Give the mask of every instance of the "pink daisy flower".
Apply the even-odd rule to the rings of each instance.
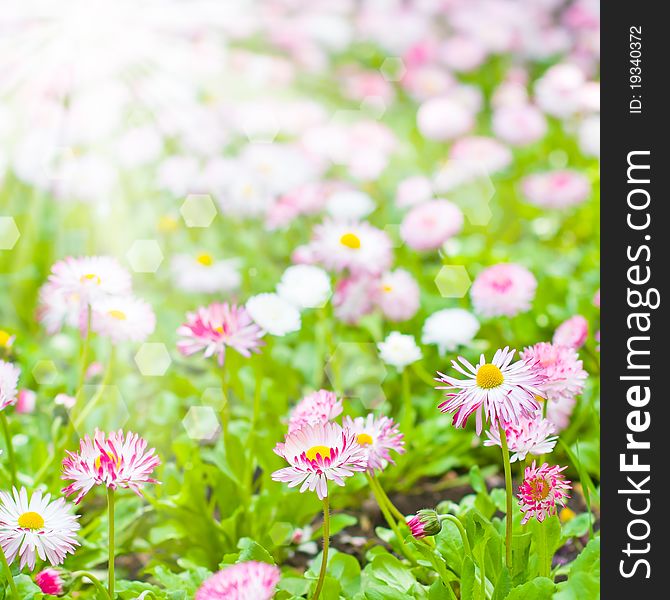
[[[216,354],[220,366],[224,365],[226,347],[231,347],[243,356],[248,357],[260,347],[263,343],[261,339],[263,333],[260,327],[254,323],[248,312],[244,307],[226,303],[213,303],[206,307],[201,307],[195,312],[187,314],[187,322],[178,328],[177,333],[184,338],[177,342],[177,348],[184,356],[189,356],[197,352],[204,351],[204,356],[208,358]]]
[[[20,414],[30,414],[35,410],[37,395],[33,390],[27,389],[22,389],[17,393],[16,412]]]
[[[364,316],[371,313],[374,309],[374,303],[375,295],[379,279],[365,275],[342,278],[336,285],[332,300],[335,316],[341,321],[348,324],[355,324]]]
[[[277,584],[280,580],[281,574],[278,567],[263,562],[249,561],[226,567],[208,578],[201,586],[195,594],[195,600],[269,600],[274,596]]]
[[[581,347],[585,342],[588,336],[588,322],[582,315],[575,315],[562,323],[555,331],[552,341],[554,344],[567,346],[576,349]]]
[[[543,208],[565,208],[582,203],[588,198],[591,192],[591,185],[587,177],[578,172],[565,169],[557,171],[530,175],[524,178],[521,185],[525,197],[530,203]]]
[[[101,485],[114,490],[120,488],[133,490],[136,494],[141,495],[140,488],[147,483],[159,483],[150,476],[154,469],[159,465],[160,461],[153,448],[147,451],[147,442],[132,431],[124,435],[122,430],[106,434],[96,429],[92,440],[87,434],[80,442],[80,449],[78,453],[67,451],[63,463],[62,479],[73,481],[61,491],[67,496],[78,493],[74,504],[78,504],[94,485]]]
[[[356,440],[356,433],[335,423],[318,423],[314,425],[309,425],[286,435],[284,444],[275,448],[275,452],[287,461],[291,466],[280,469],[272,473],[272,480],[288,483],[289,487],[301,486],[300,492],[315,490],[320,500],[328,495],[327,481],[333,481],[340,486],[344,486],[344,479],[353,476],[355,472],[364,471],[367,467],[367,452]]]
[[[384,416],[376,417],[371,413],[364,417],[357,417],[353,419],[348,416],[343,418],[343,427],[352,431],[356,434],[356,441],[367,451],[367,469],[372,474],[376,470],[383,470],[388,463],[395,464],[389,451],[393,450],[399,454],[405,453],[403,434],[399,432],[397,424],[391,418]]]
[[[87,319],[86,311],[82,311],[82,304],[78,293],[67,292],[50,282],[46,282],[39,290],[39,302],[37,312],[37,319],[45,328],[48,334],[52,335],[58,332],[64,326],[77,327],[85,331]]]
[[[20,372],[20,368],[11,363],[0,360],[0,410],[4,409],[8,406],[15,404],[17,400],[18,389],[17,389]]]
[[[504,428],[509,449],[511,453],[510,462],[523,461],[529,453],[536,456],[549,453],[554,449],[559,436],[552,435],[556,432],[556,426],[550,420],[543,418],[539,411],[532,417],[522,416],[518,425],[508,425]],[[485,446],[502,446],[499,428],[492,428],[486,432],[488,439],[483,442]]]
[[[410,320],[417,312],[420,306],[420,291],[417,282],[409,272],[403,269],[397,269],[383,274],[378,283],[375,302],[387,319],[394,322]]]
[[[511,317],[530,309],[536,291],[537,281],[531,272],[523,266],[512,263],[500,263],[484,270],[478,275],[471,288],[471,297],[475,312],[484,317],[506,316]]]
[[[521,353],[521,357],[525,360],[535,363],[545,379],[540,386],[544,394],[550,403],[562,400],[569,400],[582,393],[588,373],[582,368],[582,362],[574,348],[543,342],[527,348]]]
[[[75,534],[79,530],[78,515],[72,515],[63,497],[51,502],[51,494],[43,495],[39,489],[29,498],[25,487],[18,491],[15,487],[12,494],[0,490],[0,544],[7,560],[10,565],[19,555],[21,570],[27,565],[32,571],[35,567],[36,559],[47,560],[54,566],[61,564],[68,553],[72,553],[79,544]]]
[[[448,384],[436,389],[457,390],[446,394],[447,400],[438,406],[443,413],[454,413],[453,424],[457,427],[464,427],[471,414],[476,413],[476,433],[481,434],[484,421],[489,422],[492,428],[509,425],[519,426],[524,416],[533,416],[540,408],[536,398],[545,396],[541,388],[544,378],[532,361],[520,360],[512,363],[516,351],[507,347],[496,351],[491,363],[487,363],[483,353],[476,367],[463,357],[459,357],[460,364],[452,360],[452,367],[468,378],[461,381],[438,372],[436,380]]]
[[[496,139],[483,136],[470,136],[456,140],[451,147],[449,153],[449,158],[453,161],[461,161],[467,163],[476,163],[478,167],[487,173],[492,174],[501,171],[511,164],[513,158],[512,153],[509,148]]]
[[[35,582],[44,594],[55,595],[61,595],[64,591],[64,583],[61,577],[60,571],[51,568],[47,568],[39,572],[35,577]]]
[[[307,425],[313,425],[319,423],[326,423],[333,420],[342,413],[343,409],[341,398],[339,400],[334,392],[322,389],[305,396],[293,409],[290,416],[288,428],[289,434]]]
[[[411,248],[418,251],[438,249],[449,239],[461,231],[464,220],[462,212],[455,204],[444,199],[436,199],[425,202],[414,207],[405,215],[400,227],[400,235],[403,241]]]
[[[520,486],[518,495],[520,508],[524,515],[522,524],[527,523],[533,516],[541,523],[549,516],[557,514],[557,504],[563,506],[569,497],[568,492],[571,488],[570,481],[565,480],[561,472],[568,467],[549,466],[546,462],[538,468],[534,460],[531,467],[526,467],[524,481]]]
[[[378,275],[390,267],[392,260],[392,244],[388,235],[383,231],[374,227],[366,222],[359,222],[347,223],[332,221],[328,221],[314,227],[313,238],[310,245],[313,250],[315,259],[327,269],[338,272],[348,270],[353,274],[359,275],[363,274]]]
[[[492,128],[497,137],[503,141],[514,146],[524,146],[542,139],[547,131],[547,123],[544,114],[536,107],[530,104],[521,104],[510,106],[504,106],[495,110],[492,121]]]
[[[152,307],[145,301],[131,296],[119,296],[106,298],[93,302],[91,327],[94,332],[109,338],[113,344],[127,341],[144,342],[155,329],[156,319]]]

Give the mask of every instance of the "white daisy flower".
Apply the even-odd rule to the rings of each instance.
[[[393,366],[401,371],[408,365],[421,359],[422,355],[420,348],[417,345],[413,336],[402,334],[396,331],[389,334],[384,341],[377,344],[380,356],[385,363]]]
[[[453,351],[459,346],[465,346],[469,344],[477,333],[480,326],[478,320],[467,310],[456,308],[440,310],[434,313],[426,319],[422,332],[422,344],[436,344],[441,357],[448,351]]]
[[[120,296],[107,298],[94,302],[92,306],[92,317],[91,326],[93,331],[108,338],[115,344],[126,341],[144,342],[155,329],[156,319],[152,307],[146,302],[132,296]]]
[[[295,265],[287,268],[283,274],[277,286],[277,292],[279,296],[299,309],[322,307],[326,304],[332,293],[331,288],[330,278],[324,270],[316,266],[310,265]]]
[[[246,308],[251,317],[258,326],[265,331],[273,335],[280,337],[292,332],[298,331],[301,326],[301,320],[299,311],[290,303],[275,293],[262,293],[247,299]]]
[[[201,293],[229,293],[239,288],[241,281],[239,270],[240,263],[238,259],[217,260],[209,253],[204,252],[194,256],[181,254],[173,258],[171,267],[175,283],[178,288],[186,292]]]
[[[29,500],[26,489],[22,488],[19,493],[15,488],[12,495],[0,491],[0,544],[9,564],[20,556],[20,569],[27,565],[30,570],[34,570],[37,556],[42,561],[48,560],[53,566],[61,565],[67,553],[72,553],[79,544],[76,538],[76,532],[81,528],[77,520],[80,516],[71,514],[69,507],[62,497],[52,502],[50,494],[43,495],[38,489]]]

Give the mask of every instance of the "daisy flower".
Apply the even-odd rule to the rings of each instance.
[[[4,409],[8,406],[12,405],[16,402],[18,390],[17,390],[19,375],[20,377],[20,368],[11,363],[1,360],[0,361],[0,410]]]
[[[582,346],[585,342],[588,336],[588,322],[582,315],[575,315],[562,323],[555,331],[552,341],[554,344],[566,346],[576,349]]]
[[[0,544],[7,560],[11,564],[19,555],[20,559],[20,569],[27,565],[33,571],[38,556],[40,560],[48,561],[54,566],[61,564],[68,553],[74,553],[75,547],[80,545],[75,536],[80,527],[77,521],[79,515],[72,515],[63,497],[51,502],[51,494],[44,495],[38,489],[29,499],[25,487],[18,491],[15,487],[12,494],[0,490]]]
[[[529,310],[535,295],[537,281],[531,272],[521,265],[510,263],[501,263],[488,268],[481,272],[474,281],[471,290],[471,296],[475,312],[484,317],[506,316],[511,317],[519,313]]]
[[[273,481],[287,482],[289,487],[301,486],[300,492],[315,491],[322,501],[328,494],[327,481],[333,481],[340,486],[344,486],[344,479],[367,468],[367,451],[357,441],[355,432],[345,429],[335,423],[319,423],[314,425],[309,425],[286,435],[284,445],[275,448],[275,452],[287,461],[291,466],[280,469],[271,474]]]
[[[147,451],[147,441],[130,431],[126,434],[121,430],[107,434],[96,429],[92,440],[87,434],[80,442],[80,449],[78,453],[67,451],[63,463],[62,479],[73,481],[61,491],[67,496],[78,493],[74,504],[78,504],[94,485],[102,485],[113,490],[120,488],[130,489],[140,496],[140,488],[147,483],[159,483],[150,476],[154,469],[159,465],[160,461],[153,448]]]
[[[330,278],[324,270],[314,265],[299,265],[289,266],[284,272],[277,286],[277,292],[279,296],[299,309],[324,307],[331,295],[331,287]]]
[[[509,450],[511,453],[510,462],[520,461],[524,460],[528,454],[538,456],[552,452],[559,437],[552,434],[556,433],[556,425],[549,420],[542,417],[540,411],[531,418],[525,416],[521,417],[519,425],[509,425],[504,428]],[[485,446],[497,446],[502,447],[499,428],[492,428],[486,432],[488,439],[483,442]]]
[[[384,416],[376,417],[371,413],[364,417],[357,417],[353,419],[348,416],[343,418],[343,427],[352,431],[356,434],[356,440],[367,452],[367,470],[373,474],[375,470],[383,470],[388,463],[394,463],[389,450],[393,450],[400,454],[405,453],[403,434],[399,432],[397,424],[391,418]]]
[[[115,258],[105,256],[79,257],[68,257],[53,264],[48,280],[54,287],[70,297],[75,296],[83,303],[107,296],[128,295],[131,291],[131,280],[129,272],[121,266]]]
[[[47,568],[39,572],[35,577],[35,582],[44,594],[55,595],[61,595],[64,591],[64,583],[61,577],[60,571],[51,568]]]
[[[240,265],[238,259],[217,260],[209,253],[203,252],[194,256],[182,254],[174,257],[172,261],[171,268],[176,287],[185,292],[200,293],[228,293],[238,289],[241,282],[241,276],[239,270]]]
[[[155,329],[156,319],[152,307],[146,302],[132,296],[116,296],[94,301],[91,310],[91,327],[94,332],[109,338],[113,344],[127,341],[144,342]]]
[[[408,365],[421,359],[422,354],[413,336],[402,334],[396,331],[390,333],[383,342],[379,342],[377,345],[382,361],[397,368],[400,372]]]
[[[591,185],[589,179],[578,171],[564,170],[533,174],[524,178],[521,184],[525,198],[531,203],[542,208],[557,209],[567,208],[584,202],[589,196],[591,192]]]
[[[269,600],[274,596],[277,584],[280,580],[281,574],[278,567],[263,562],[249,561],[228,566],[208,578],[201,586],[195,594],[195,600]]]
[[[334,221],[327,221],[315,227],[311,244],[316,261],[323,265],[326,269],[338,272],[348,269],[354,274],[366,274],[377,275],[385,271],[390,267],[392,260],[392,243],[387,234],[366,222],[343,223]]]
[[[377,295],[378,279],[367,275],[346,277],[340,280],[336,285],[332,301],[335,316],[344,323],[351,324],[356,324],[364,316],[372,312],[375,308],[374,301]]]
[[[78,327],[85,332],[87,318],[86,312],[82,310],[82,306],[79,295],[74,292],[67,292],[50,282],[46,282],[39,290],[39,302],[37,312],[37,319],[45,328],[48,334],[52,335],[58,332],[65,325],[72,327]]]
[[[476,413],[476,433],[480,436],[484,421],[490,422],[492,428],[511,424],[519,426],[523,415],[532,416],[540,409],[537,397],[545,398],[541,388],[544,378],[533,362],[524,360],[512,362],[516,351],[506,348],[497,350],[491,363],[487,363],[483,354],[475,367],[463,357],[459,357],[460,365],[452,360],[452,367],[465,376],[466,380],[455,379],[439,372],[436,380],[448,384],[436,389],[457,390],[446,394],[447,400],[438,406],[443,413],[454,413],[453,424],[457,427],[464,427],[471,414]]]
[[[544,342],[525,348],[521,355],[524,360],[535,362],[545,379],[540,387],[550,403],[565,400],[569,400],[582,393],[588,374],[583,368],[583,364],[574,348]]]
[[[327,390],[321,389],[305,396],[294,408],[291,413],[288,428],[289,434],[307,425],[312,425],[318,423],[326,423],[333,420],[342,413],[343,408],[341,399],[338,399],[335,393]]]
[[[570,481],[565,480],[561,472],[568,467],[549,466],[546,462],[538,468],[534,460],[532,465],[525,469],[524,482],[520,485],[518,496],[520,509],[524,514],[522,524],[527,523],[533,516],[541,523],[549,516],[557,514],[557,504],[563,506],[569,497],[568,492],[571,488]]]
[[[437,344],[439,353],[442,357],[446,351],[454,351],[459,346],[466,346],[473,340],[480,327],[478,320],[467,310],[456,308],[454,309],[445,309],[435,312],[426,319],[422,331],[422,344]]]
[[[17,336],[11,334],[4,330],[0,330],[0,349],[6,351],[10,351]]]
[[[281,337],[285,335],[299,330],[301,326],[301,320],[299,311],[295,306],[274,293],[263,293],[252,297],[247,300],[246,307],[247,311],[255,323],[264,331],[268,332],[272,335]]]
[[[412,208],[405,216],[400,226],[400,238],[411,248],[418,251],[438,249],[449,239],[461,231],[464,220],[463,213],[455,204],[444,199],[435,199],[420,204]]]
[[[410,320],[420,308],[420,293],[418,284],[412,275],[404,269],[397,269],[383,274],[378,283],[375,302],[387,319],[394,322]]]
[[[258,352],[258,347],[263,344],[261,339],[263,332],[253,321],[246,308],[226,303],[213,303],[206,307],[201,307],[195,312],[187,314],[187,322],[177,329],[177,334],[183,337],[177,343],[178,350],[185,356],[189,356],[197,352],[204,351],[204,356],[208,358],[216,354],[220,366],[224,365],[226,347],[231,347],[243,356],[248,357],[254,352]]]

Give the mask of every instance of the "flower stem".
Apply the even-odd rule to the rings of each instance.
[[[109,598],[109,594],[100,581],[91,573],[87,571],[77,571],[71,574],[70,586],[77,581],[77,580],[87,578],[95,587],[98,592],[104,595],[104,597]]]
[[[449,514],[444,515],[440,515],[440,520],[446,520],[455,525],[459,531],[462,541],[464,549],[465,554],[472,556],[471,548],[469,542],[467,534],[460,520],[456,516]]]
[[[403,554],[410,562],[416,566],[417,561],[407,549],[405,546],[404,539],[401,534],[396,522],[389,510],[378,482],[370,474],[366,472],[366,476],[370,485],[372,491],[383,515],[387,523],[396,536]],[[402,516],[402,522],[405,523],[405,518]]]
[[[87,305],[87,320],[85,336],[83,342],[81,352],[81,360],[79,377],[77,387],[75,391],[75,396],[78,396],[84,382],[87,368],[90,343],[92,314],[90,305]]]
[[[412,402],[409,375],[407,369],[403,369],[401,375],[403,406],[402,428],[406,432],[410,430],[414,422],[414,410]]]
[[[502,447],[503,463],[505,476],[506,498],[506,566],[511,570],[512,564],[512,481],[510,459],[509,451],[506,434],[503,427],[499,424],[500,437]]]
[[[108,508],[108,522],[109,526],[108,533],[108,546],[109,550],[108,559],[108,590],[110,599],[114,600],[115,574],[115,556],[114,543],[115,539],[114,524],[114,491],[112,488],[108,488],[107,492]]]
[[[538,541],[539,575],[542,577],[549,577],[550,573],[550,561],[548,558],[546,533],[544,523],[539,523],[538,532]]]
[[[4,411],[0,411],[0,419],[6,444],[11,476],[12,486],[17,488],[17,480],[15,458],[11,434],[9,429],[9,425]]]
[[[318,600],[322,590],[325,578],[327,567],[329,545],[330,523],[329,501],[327,494],[323,499],[323,510],[324,514],[323,531],[323,544],[322,559],[319,577],[314,595],[312,600]]]
[[[19,597],[15,582],[12,573],[8,564],[4,552],[0,546],[0,563],[1,563],[12,594],[12,597],[19,600]]]
[[[372,475],[371,478],[374,486],[375,484],[380,495],[386,503],[387,507],[393,516],[400,522],[405,522],[406,518],[397,508],[390,499],[383,488],[379,480],[376,476]]]

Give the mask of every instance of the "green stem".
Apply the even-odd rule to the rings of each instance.
[[[329,546],[330,524],[330,517],[328,496],[326,495],[323,500],[323,510],[324,514],[323,531],[323,544],[322,559],[319,577],[314,595],[312,600],[318,600],[320,596],[323,586],[327,569],[328,554]]]
[[[17,600],[19,600],[19,596],[13,576],[3,551],[0,546],[0,563],[1,563],[13,597]]]
[[[550,564],[548,558],[546,533],[544,523],[538,523],[538,548],[539,570],[539,575],[542,577],[549,577],[550,571]]]
[[[409,377],[407,369],[403,369],[401,373],[403,407],[402,430],[408,433],[414,422],[414,411],[412,401]]]
[[[387,505],[382,496],[383,492],[380,493],[380,487],[378,483],[370,474],[366,472],[366,476],[370,485],[372,491],[383,515],[387,523],[393,532],[397,539],[400,547],[403,554],[413,565],[417,566],[417,561],[407,549],[405,546],[404,539],[395,520],[388,509]],[[403,517],[401,522],[405,523],[405,518]]]
[[[448,521],[456,526],[459,531],[462,541],[465,553],[472,557],[471,547],[469,541],[467,534],[460,520],[456,516],[449,514],[444,515],[440,515],[440,520],[444,520]]]
[[[228,393],[228,388],[226,375],[225,362],[224,365],[221,369],[220,373],[222,394],[224,403],[221,414],[222,430],[224,441],[227,440],[228,436],[229,421],[230,411]]]
[[[114,491],[112,488],[108,488],[107,492],[108,506],[108,522],[109,526],[108,533],[108,547],[109,551],[108,556],[108,590],[110,599],[114,600],[115,574],[115,555],[114,544],[115,540],[114,521]]]
[[[109,594],[100,581],[91,573],[87,571],[77,571],[72,573],[70,583],[74,584],[77,580],[87,578],[95,587],[97,591],[104,595],[105,598],[109,598]]]
[[[405,522],[406,518],[397,508],[390,499],[383,488],[378,478],[374,475],[371,476],[374,486],[375,484],[380,495],[386,503],[387,507],[393,516],[400,522]]]
[[[74,392],[77,397],[83,385],[87,368],[91,331],[91,324],[92,318],[90,305],[87,305],[87,320],[86,333],[82,344],[80,370],[77,388]]]
[[[506,500],[506,565],[510,570],[512,566],[512,499],[512,479],[508,444],[506,434],[501,424],[499,424],[500,437],[502,446],[503,463],[505,476]]]
[[[1,423],[6,443],[9,464],[11,476],[12,486],[17,488],[17,481],[15,457],[11,435],[8,422],[4,411],[0,411],[0,423]]]

